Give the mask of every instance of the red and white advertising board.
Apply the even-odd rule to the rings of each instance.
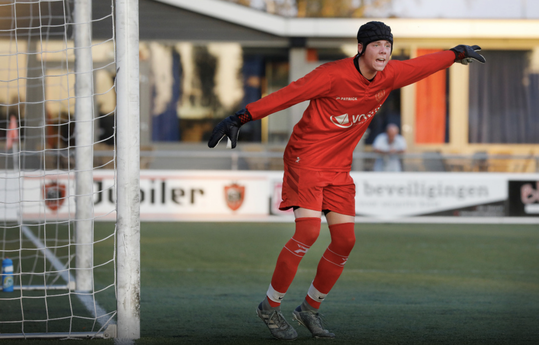
[[[519,222],[539,223],[539,174],[465,173],[389,173],[351,172],[357,187],[356,204],[356,220],[361,221],[408,221],[426,222],[430,221]],[[292,211],[279,211],[283,171],[196,171],[142,170],[140,176],[140,209],[141,221],[293,221]],[[10,183],[5,183],[1,195],[0,219],[8,220],[27,219],[75,219],[75,180],[71,173],[46,171],[41,173],[34,172],[23,177],[7,172]],[[93,209],[95,220],[114,220],[116,216],[114,200],[115,196],[115,176],[112,170],[98,170],[94,172]]]

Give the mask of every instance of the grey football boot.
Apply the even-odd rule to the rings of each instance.
[[[335,334],[330,332],[323,327],[320,313],[312,311],[302,311],[301,306],[298,306],[293,312],[293,316],[299,323],[307,328],[311,332],[313,337],[318,338],[323,338],[328,339],[335,338]]]
[[[273,337],[280,340],[295,340],[298,335],[296,331],[286,320],[279,309],[263,310],[260,304],[256,311],[258,316],[261,318],[269,329]]]

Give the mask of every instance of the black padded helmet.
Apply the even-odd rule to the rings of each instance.
[[[391,52],[393,48],[393,36],[391,32],[391,28],[385,24],[381,22],[377,21],[371,21],[361,26],[358,31],[357,36],[358,43],[361,43],[363,47],[362,52],[358,55],[362,55],[365,51],[367,45],[372,42],[380,40],[388,40],[391,44]]]

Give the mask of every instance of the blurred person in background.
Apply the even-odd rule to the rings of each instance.
[[[391,91],[419,81],[440,70],[448,68],[455,62],[466,64],[473,60],[485,62],[484,57],[477,53],[480,48],[475,46],[460,45],[449,50],[421,56],[414,59],[402,61],[390,60],[393,47],[393,37],[390,27],[381,22],[373,21],[361,26],[357,34],[359,52],[356,56],[323,64],[303,77],[283,88],[249,104],[243,109],[223,120],[215,127],[207,143],[211,149],[227,136],[232,148],[236,147],[240,127],[250,121],[257,120],[301,102],[309,100],[309,105],[300,120],[295,126],[284,153],[284,171],[281,210],[293,209],[295,218],[295,233],[280,252],[270,284],[265,296],[256,309],[257,315],[261,318],[276,339],[293,340],[298,336],[296,331],[287,321],[281,312],[281,303],[296,274],[300,261],[318,238],[321,228],[321,215],[325,214],[331,237],[331,242],[319,262],[315,276],[302,303],[293,310],[292,317],[309,330],[314,338],[334,338],[335,334],[323,328],[319,308],[341,275],[355,242],[355,201],[356,187],[350,174],[354,150],[373,118],[389,95]]]
[[[400,155],[406,151],[407,145],[403,136],[399,134],[399,129],[396,124],[390,123],[386,128],[385,133],[380,133],[375,139],[372,145],[373,151],[377,153],[381,156],[376,159],[373,170],[379,172],[398,172],[402,171]]]

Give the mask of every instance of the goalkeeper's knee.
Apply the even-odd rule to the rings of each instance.
[[[354,223],[342,223],[340,224],[335,224],[330,226],[331,242],[328,248],[333,251],[339,255],[348,257],[354,246],[356,241],[355,232],[355,227]]]
[[[307,217],[303,218],[298,218],[295,220],[296,224],[296,229],[294,234],[292,237],[287,243],[285,247],[296,256],[303,257],[310,247],[314,244],[318,237],[320,232],[321,222],[321,218],[316,218]]]

